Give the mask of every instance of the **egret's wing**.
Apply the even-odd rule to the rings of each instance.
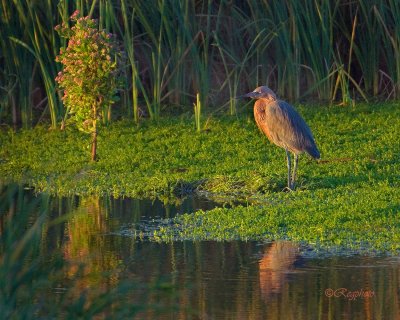
[[[294,152],[306,152],[315,158],[319,158],[319,153],[314,140],[311,130],[303,119],[291,105],[283,101],[275,101],[268,104],[262,103],[255,107],[255,116],[257,124],[273,143]]]

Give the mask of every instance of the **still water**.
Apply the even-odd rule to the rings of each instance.
[[[135,316],[140,319],[400,319],[400,278],[399,257],[387,256],[362,256],[345,251],[335,254],[318,251],[287,241],[265,243],[248,241],[220,242],[215,241],[158,243],[133,237],[132,230],[143,231],[155,225],[159,219],[172,217],[177,214],[201,209],[206,210],[219,205],[206,199],[188,198],[175,204],[165,204],[160,201],[102,198],[97,197],[61,199],[35,194],[20,187],[17,193],[3,187],[1,202],[1,235],[5,233],[4,217],[23,205],[27,208],[31,200],[46,205],[47,214],[52,220],[63,217],[60,222],[52,225],[40,234],[40,247],[37,254],[50,262],[58,253],[66,265],[61,278],[51,284],[51,288],[47,295],[57,296],[73,287],[72,294],[78,296],[81,291],[92,289],[104,292],[123,284],[135,284],[137,291],[127,293],[124,297],[126,305],[137,305]],[[96,318],[109,318],[106,313]],[[133,318],[132,314],[127,313],[126,318]],[[76,276],[78,268],[81,276]]]

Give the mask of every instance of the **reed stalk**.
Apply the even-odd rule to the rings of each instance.
[[[196,103],[192,104],[194,105],[195,123],[197,132],[201,132],[201,107],[202,105],[200,95],[198,92],[196,95]]]
[[[389,0],[387,6],[379,10],[376,4],[373,8],[375,14],[384,29],[383,46],[383,52],[387,65],[387,73],[390,77],[393,85],[393,91],[389,94],[395,98],[400,98],[400,15],[400,3],[397,1]]]
[[[135,60],[135,50],[133,34],[134,34],[133,28],[134,24],[135,14],[135,10],[133,9],[129,11],[125,0],[121,0],[121,14],[122,14],[124,30],[123,35],[123,41],[129,63],[130,68],[132,93],[131,94],[132,101],[128,102],[132,104],[133,114],[133,119],[136,124],[140,123],[139,122],[139,111],[138,96],[139,92],[138,88],[139,74],[137,67],[137,63]],[[132,17],[129,20],[128,16]]]

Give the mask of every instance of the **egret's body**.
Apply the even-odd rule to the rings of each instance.
[[[254,115],[257,125],[270,141],[286,150],[288,170],[288,188],[293,191],[295,181],[299,154],[305,152],[316,159],[320,159],[320,154],[311,131],[307,124],[303,119],[291,105],[284,101],[278,100],[274,92],[266,86],[262,86],[243,96],[257,99],[254,106]],[[290,152],[294,153],[294,164],[293,173],[291,176],[291,161]]]

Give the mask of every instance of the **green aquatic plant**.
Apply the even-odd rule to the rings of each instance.
[[[56,78],[60,88],[65,92],[62,99],[80,130],[92,134],[92,145],[91,160],[96,161],[97,145],[98,122],[102,117],[102,108],[108,107],[114,103],[118,98],[117,93],[119,82],[119,77],[118,58],[122,56],[118,51],[117,43],[113,35],[103,30],[98,30],[96,21],[87,16],[78,18],[80,11],[76,11],[70,18],[76,24],[71,28],[64,23],[56,27],[61,36],[69,39],[67,48],[60,48],[60,55],[55,59],[63,65],[63,69]]]
[[[150,235],[149,239],[155,241],[206,241],[259,240],[264,241],[279,240],[288,240],[305,243],[317,248],[342,249],[351,249],[361,252],[381,252],[397,254],[400,250],[400,242],[398,218],[400,207],[395,201],[398,185],[394,186],[386,182],[382,182],[372,186],[365,184],[359,190],[346,186],[340,186],[331,190],[317,190],[313,192],[281,193],[265,198],[254,199],[246,205],[240,205],[227,208],[216,208],[207,211],[199,210],[193,213],[179,215],[173,218],[162,221],[161,226],[155,229]]]

